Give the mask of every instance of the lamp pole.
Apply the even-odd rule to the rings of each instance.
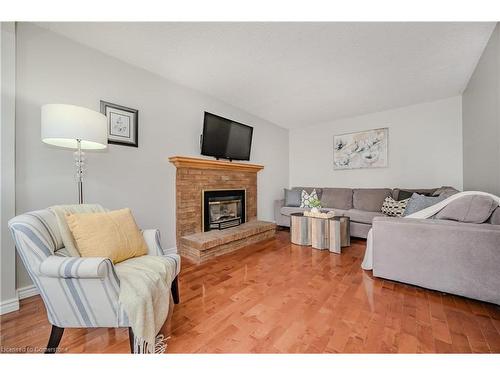
[[[84,163],[83,158],[83,153],[81,147],[81,139],[77,139],[77,151],[75,157],[76,161],[77,173],[78,197],[79,204],[83,204],[84,203],[83,194],[83,175],[84,171],[83,167]]]

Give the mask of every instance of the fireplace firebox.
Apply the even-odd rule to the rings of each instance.
[[[246,221],[246,216],[245,197],[246,193],[245,189],[237,189],[233,190],[202,190],[202,205],[203,209],[202,220],[203,220],[202,225],[204,232],[216,229],[220,230],[240,225]]]

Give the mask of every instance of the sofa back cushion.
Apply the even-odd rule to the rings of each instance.
[[[301,190],[295,189],[286,189],[285,187],[284,191],[285,205],[287,207],[299,207],[301,203]]]
[[[500,207],[497,207],[493,212],[488,220],[488,223],[496,225],[500,225]]]
[[[387,189],[382,188],[380,189],[353,189],[353,208],[366,211],[376,212],[380,212],[385,198],[392,196],[392,189]]]
[[[321,203],[322,207],[330,208],[334,208],[347,210],[353,208],[353,190],[349,188],[323,188],[321,199]]]
[[[451,202],[439,212],[435,215],[437,219],[451,220],[468,223],[474,223],[478,224],[486,222],[496,208],[498,207],[498,203],[490,197],[481,195],[470,195],[462,197]]]
[[[428,189],[413,189],[399,188],[395,188],[393,191],[393,198],[397,201],[403,200],[406,199],[411,198],[412,194],[415,193],[426,196],[432,196],[435,191],[437,190],[436,188]]]

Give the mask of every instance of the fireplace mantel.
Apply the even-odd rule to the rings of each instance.
[[[169,157],[169,162],[173,164],[178,168],[208,169],[223,170],[227,170],[249,172],[257,172],[263,169],[265,167],[262,165],[246,163],[241,163],[200,158],[176,156],[171,156],[173,157]]]

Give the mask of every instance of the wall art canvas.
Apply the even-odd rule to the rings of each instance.
[[[366,168],[376,168],[387,167],[388,161],[388,128],[376,129],[353,133],[338,135],[334,135],[334,147],[333,158],[335,170]]]

